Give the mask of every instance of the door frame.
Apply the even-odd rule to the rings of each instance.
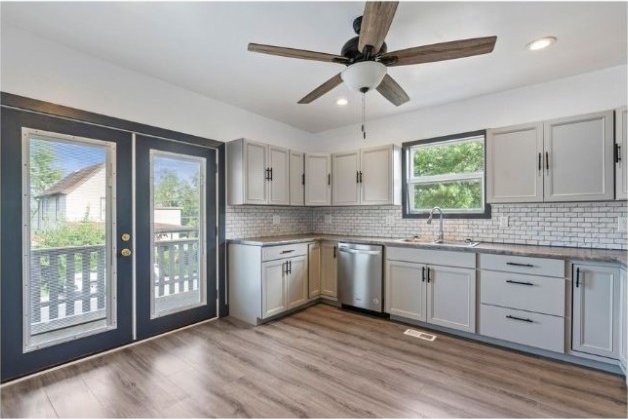
[[[226,150],[225,143],[202,137],[91,112],[0,91],[0,105],[4,114],[7,110],[23,117],[30,116],[34,118],[51,117],[52,125],[57,121],[90,125],[103,130],[107,129],[124,133],[130,137],[128,144],[128,155],[134,157],[136,134],[172,141],[200,146],[215,150],[217,157],[216,193],[217,209],[216,262],[218,317],[228,316],[228,292],[226,278],[226,217],[225,156]],[[3,371],[0,380],[4,382],[67,362],[71,359],[56,361],[48,355],[44,361],[27,371]],[[0,268],[4,277],[5,268],[14,273],[15,267],[7,265],[6,260],[13,260],[4,254],[11,253],[8,244],[9,238],[3,235],[0,241]],[[88,342],[83,342],[87,351],[72,357],[73,360],[126,345],[111,345],[110,349],[94,348]],[[1,201],[2,220],[1,225],[5,232],[7,223],[4,219],[6,212],[14,212],[17,202],[10,202]],[[5,302],[10,301],[10,295],[2,292],[3,311],[7,306]],[[0,182],[9,182],[2,175],[5,171],[6,165],[4,160],[0,172]],[[41,130],[56,131],[47,124],[41,127]],[[135,240],[135,222],[129,228]],[[131,177],[135,176],[135,164],[133,160]],[[22,330],[22,321],[12,328]],[[129,212],[134,214],[135,206],[130,204]],[[49,347],[58,351],[63,344]],[[131,193],[135,192],[135,182],[133,178]],[[141,339],[131,336],[131,343]],[[10,325],[9,320],[3,320],[3,330],[6,323]],[[7,352],[3,346],[2,354],[3,358]],[[21,155],[21,145],[19,149],[16,155]],[[21,349],[23,339],[18,339]],[[16,151],[12,149],[8,151],[13,155]],[[21,276],[21,261],[18,268]],[[135,298],[135,287],[131,287]],[[19,304],[22,304],[22,299],[19,295]],[[23,249],[18,246],[18,254]],[[136,322],[133,314],[131,322]],[[132,298],[130,293],[126,298]],[[22,201],[18,199],[20,207]]]

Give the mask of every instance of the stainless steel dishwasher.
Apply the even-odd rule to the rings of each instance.
[[[376,245],[366,245],[340,242],[338,248],[338,274],[340,302],[345,305],[382,313],[383,309],[383,265],[382,260],[384,247]]]

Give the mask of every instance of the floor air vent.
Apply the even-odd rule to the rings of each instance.
[[[411,329],[407,329],[404,333],[404,334],[424,340],[432,342],[435,340],[437,336],[435,335],[430,334]]]

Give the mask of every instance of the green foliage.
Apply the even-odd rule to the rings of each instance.
[[[50,229],[35,232],[33,239],[35,248],[45,248],[75,246],[104,245],[105,241],[105,230],[103,225],[91,222],[81,222],[79,223],[66,223]]]
[[[155,198],[155,205],[159,207],[182,207],[182,224],[195,226],[198,224],[199,210],[199,179],[197,173],[190,183],[179,179],[177,174],[174,170],[165,169],[159,181],[155,186],[154,196]]]
[[[444,209],[476,209],[482,207],[481,196],[482,198],[482,184],[478,181],[468,181],[464,182],[440,183],[416,185],[414,191],[415,208],[420,209],[429,209],[438,206]]]
[[[464,142],[439,145],[430,147],[420,148],[414,153],[414,176],[427,176],[458,173],[465,173],[483,171],[484,167],[484,146],[483,141],[466,141]]]
[[[416,177],[479,172],[484,171],[484,141],[465,141],[464,142],[444,144],[427,147],[417,148],[413,156],[413,172]],[[438,206],[444,209],[476,209],[482,207],[482,182],[475,180],[458,181],[440,182],[416,185],[413,192],[415,208],[420,209],[426,209]]]
[[[30,182],[33,195],[38,195],[58,181],[62,178],[63,173],[61,169],[53,167],[56,157],[51,144],[46,141],[38,140],[33,140],[31,143],[30,168]]]

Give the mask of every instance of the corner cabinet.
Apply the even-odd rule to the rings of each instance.
[[[290,205],[297,206],[303,206],[305,194],[304,191],[305,179],[304,158],[304,154],[299,152],[290,151],[289,170],[289,185],[290,189],[289,193]]]
[[[489,130],[487,138],[487,202],[492,203],[519,202],[544,202],[612,200],[615,194],[614,179],[614,149],[613,112],[609,111],[573,117],[497,129]]]
[[[240,139],[227,143],[227,204],[232,205],[253,204],[262,205],[266,204],[275,205],[289,205],[290,201],[289,190],[290,192],[289,169],[290,165],[289,150],[283,148],[255,142],[245,139]]]
[[[337,243],[333,242],[321,242],[321,295],[328,299],[337,300],[338,294],[337,267]]]
[[[616,166],[615,171],[616,178],[615,182],[616,188],[616,199],[628,199],[628,134],[628,109],[625,107],[615,111],[615,144],[614,157]]]
[[[401,201],[401,158],[399,146],[393,145],[363,149],[356,151],[332,154],[332,205],[399,205]]]
[[[309,244],[308,249],[308,255],[309,253],[308,262],[309,267],[308,284],[308,292],[309,298],[315,298],[321,295],[321,246],[319,242]]]
[[[326,206],[331,205],[331,156],[328,154],[316,154],[306,153],[305,158],[305,206]]]
[[[580,352],[619,360],[620,348],[619,342],[620,338],[620,279],[619,270],[615,267],[584,264],[573,264],[572,269],[572,288],[573,294],[572,323],[572,351]]]

